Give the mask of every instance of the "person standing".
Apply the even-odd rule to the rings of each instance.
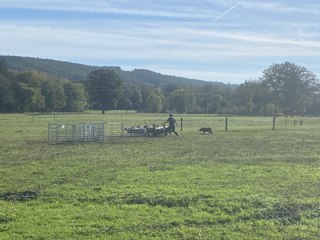
[[[179,135],[175,130],[175,125],[179,126],[175,119],[174,120],[173,113],[170,113],[169,116],[169,118],[165,121],[163,125],[167,123],[169,123],[169,125],[167,129],[166,130],[165,136],[166,135],[167,135],[168,132],[173,132],[176,136],[180,136]]]

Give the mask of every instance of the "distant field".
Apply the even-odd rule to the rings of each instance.
[[[209,115],[175,115],[177,120],[183,119],[183,130],[180,137],[128,137],[107,139],[104,143],[53,145],[47,142],[48,123],[105,122],[121,122],[125,127],[148,124],[162,124],[168,116],[164,114],[144,114],[113,112],[104,115],[92,112],[85,114],[60,114],[44,115],[0,114],[0,239],[159,239],[320,239],[320,118],[307,117],[277,118],[276,129],[272,132],[272,117],[228,117],[228,131],[225,131],[225,117]],[[213,127],[214,135],[204,135],[199,132],[199,127]]]

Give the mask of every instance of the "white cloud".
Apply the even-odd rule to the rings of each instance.
[[[91,29],[79,29],[44,26],[32,26],[0,24],[0,35],[3,42],[1,48],[10,51],[30,52],[40,48],[49,55],[52,53],[51,49],[55,49],[55,54],[67,55],[78,51],[77,56],[96,56],[96,58],[123,59],[133,59],[146,60],[154,58],[164,61],[168,59],[176,60],[195,59],[199,59],[203,61],[219,57],[244,56],[266,57],[267,56],[319,56],[320,52],[320,43],[314,40],[298,39],[289,39],[275,35],[268,35],[246,32],[231,32],[212,29],[213,30],[200,30],[180,27],[154,26],[135,26],[134,32],[129,24],[127,28],[99,30]],[[61,49],[61,51],[56,52],[57,49]]]
[[[0,7],[18,8],[55,10],[70,11],[68,17],[55,19],[53,14],[49,20],[44,17],[23,19],[13,18],[6,20],[0,17],[0,35],[1,41],[0,54],[31,56],[64,60],[83,61],[88,64],[101,63],[105,62],[114,63],[120,62],[127,66],[147,68],[169,74],[208,80],[217,80],[224,79],[229,82],[253,78],[257,75],[256,66],[251,63],[281,58],[317,58],[320,54],[320,46],[319,35],[317,31],[319,21],[313,21],[308,16],[319,9],[318,5],[311,9],[309,4],[297,3],[289,4],[293,1],[264,1],[246,0],[241,2],[237,0],[170,0],[143,0],[139,1],[127,0],[63,0],[1,0]],[[212,64],[223,62],[227,64],[232,59],[248,59],[252,61],[246,64],[246,69],[240,71],[236,65],[230,65],[229,70],[219,69],[209,69]],[[233,6],[238,6],[217,22],[213,23],[215,18]],[[86,20],[79,17],[83,12],[91,12]],[[296,21],[295,15],[303,12],[299,17],[305,16],[304,21]],[[93,12],[102,13],[110,13],[95,18]],[[290,19],[280,17],[290,12],[295,14],[290,15]],[[73,19],[72,11],[78,11],[77,18]],[[153,67],[150,62],[159,62]],[[167,67],[173,62],[174,66]],[[314,61],[305,61],[310,64]]]
[[[249,8],[259,10],[270,11],[274,12],[301,13],[309,13],[318,14],[320,9],[320,8],[319,4],[312,3],[304,1],[281,1],[283,2],[275,1],[262,2],[260,1],[253,1],[245,0],[243,4],[244,9],[245,8]]]
[[[0,3],[0,7],[42,10],[74,11],[85,12],[107,13],[135,15],[146,16],[176,17],[191,18],[197,17],[202,18],[211,16],[215,12],[211,2],[209,9],[203,7],[200,1],[168,1],[168,4],[163,1],[150,1],[146,0],[134,1],[127,1],[111,0],[107,1],[95,0],[74,0],[70,1],[52,0],[32,0],[28,1],[24,0],[17,0],[13,1],[9,0],[2,0]]]

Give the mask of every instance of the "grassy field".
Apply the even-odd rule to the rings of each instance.
[[[0,239],[183,239],[320,239],[320,118],[277,118],[276,131],[272,131],[272,117],[228,117],[228,131],[224,131],[225,117],[205,115],[176,115],[177,119],[183,118],[183,129],[180,136],[133,138],[128,137],[107,139],[104,143],[71,144],[59,145],[48,144],[48,123],[99,122],[120,122],[127,126],[150,124],[160,124],[166,120],[167,115],[161,114],[156,115],[112,112],[104,115],[96,113],[84,114],[38,115],[0,114]],[[214,129],[214,135],[203,135],[197,130],[209,126]]]

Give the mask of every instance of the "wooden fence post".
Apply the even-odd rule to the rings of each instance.
[[[229,130],[228,129],[228,118],[226,116],[225,121],[225,131]]]
[[[275,131],[276,119],[275,115],[273,118],[273,124],[272,131]]]
[[[182,119],[181,117],[180,122],[181,132],[183,129],[183,117]]]
[[[125,124],[121,123],[121,137],[124,137],[124,125]]]
[[[301,118],[300,122],[300,126],[304,125],[303,124],[303,120]]]

